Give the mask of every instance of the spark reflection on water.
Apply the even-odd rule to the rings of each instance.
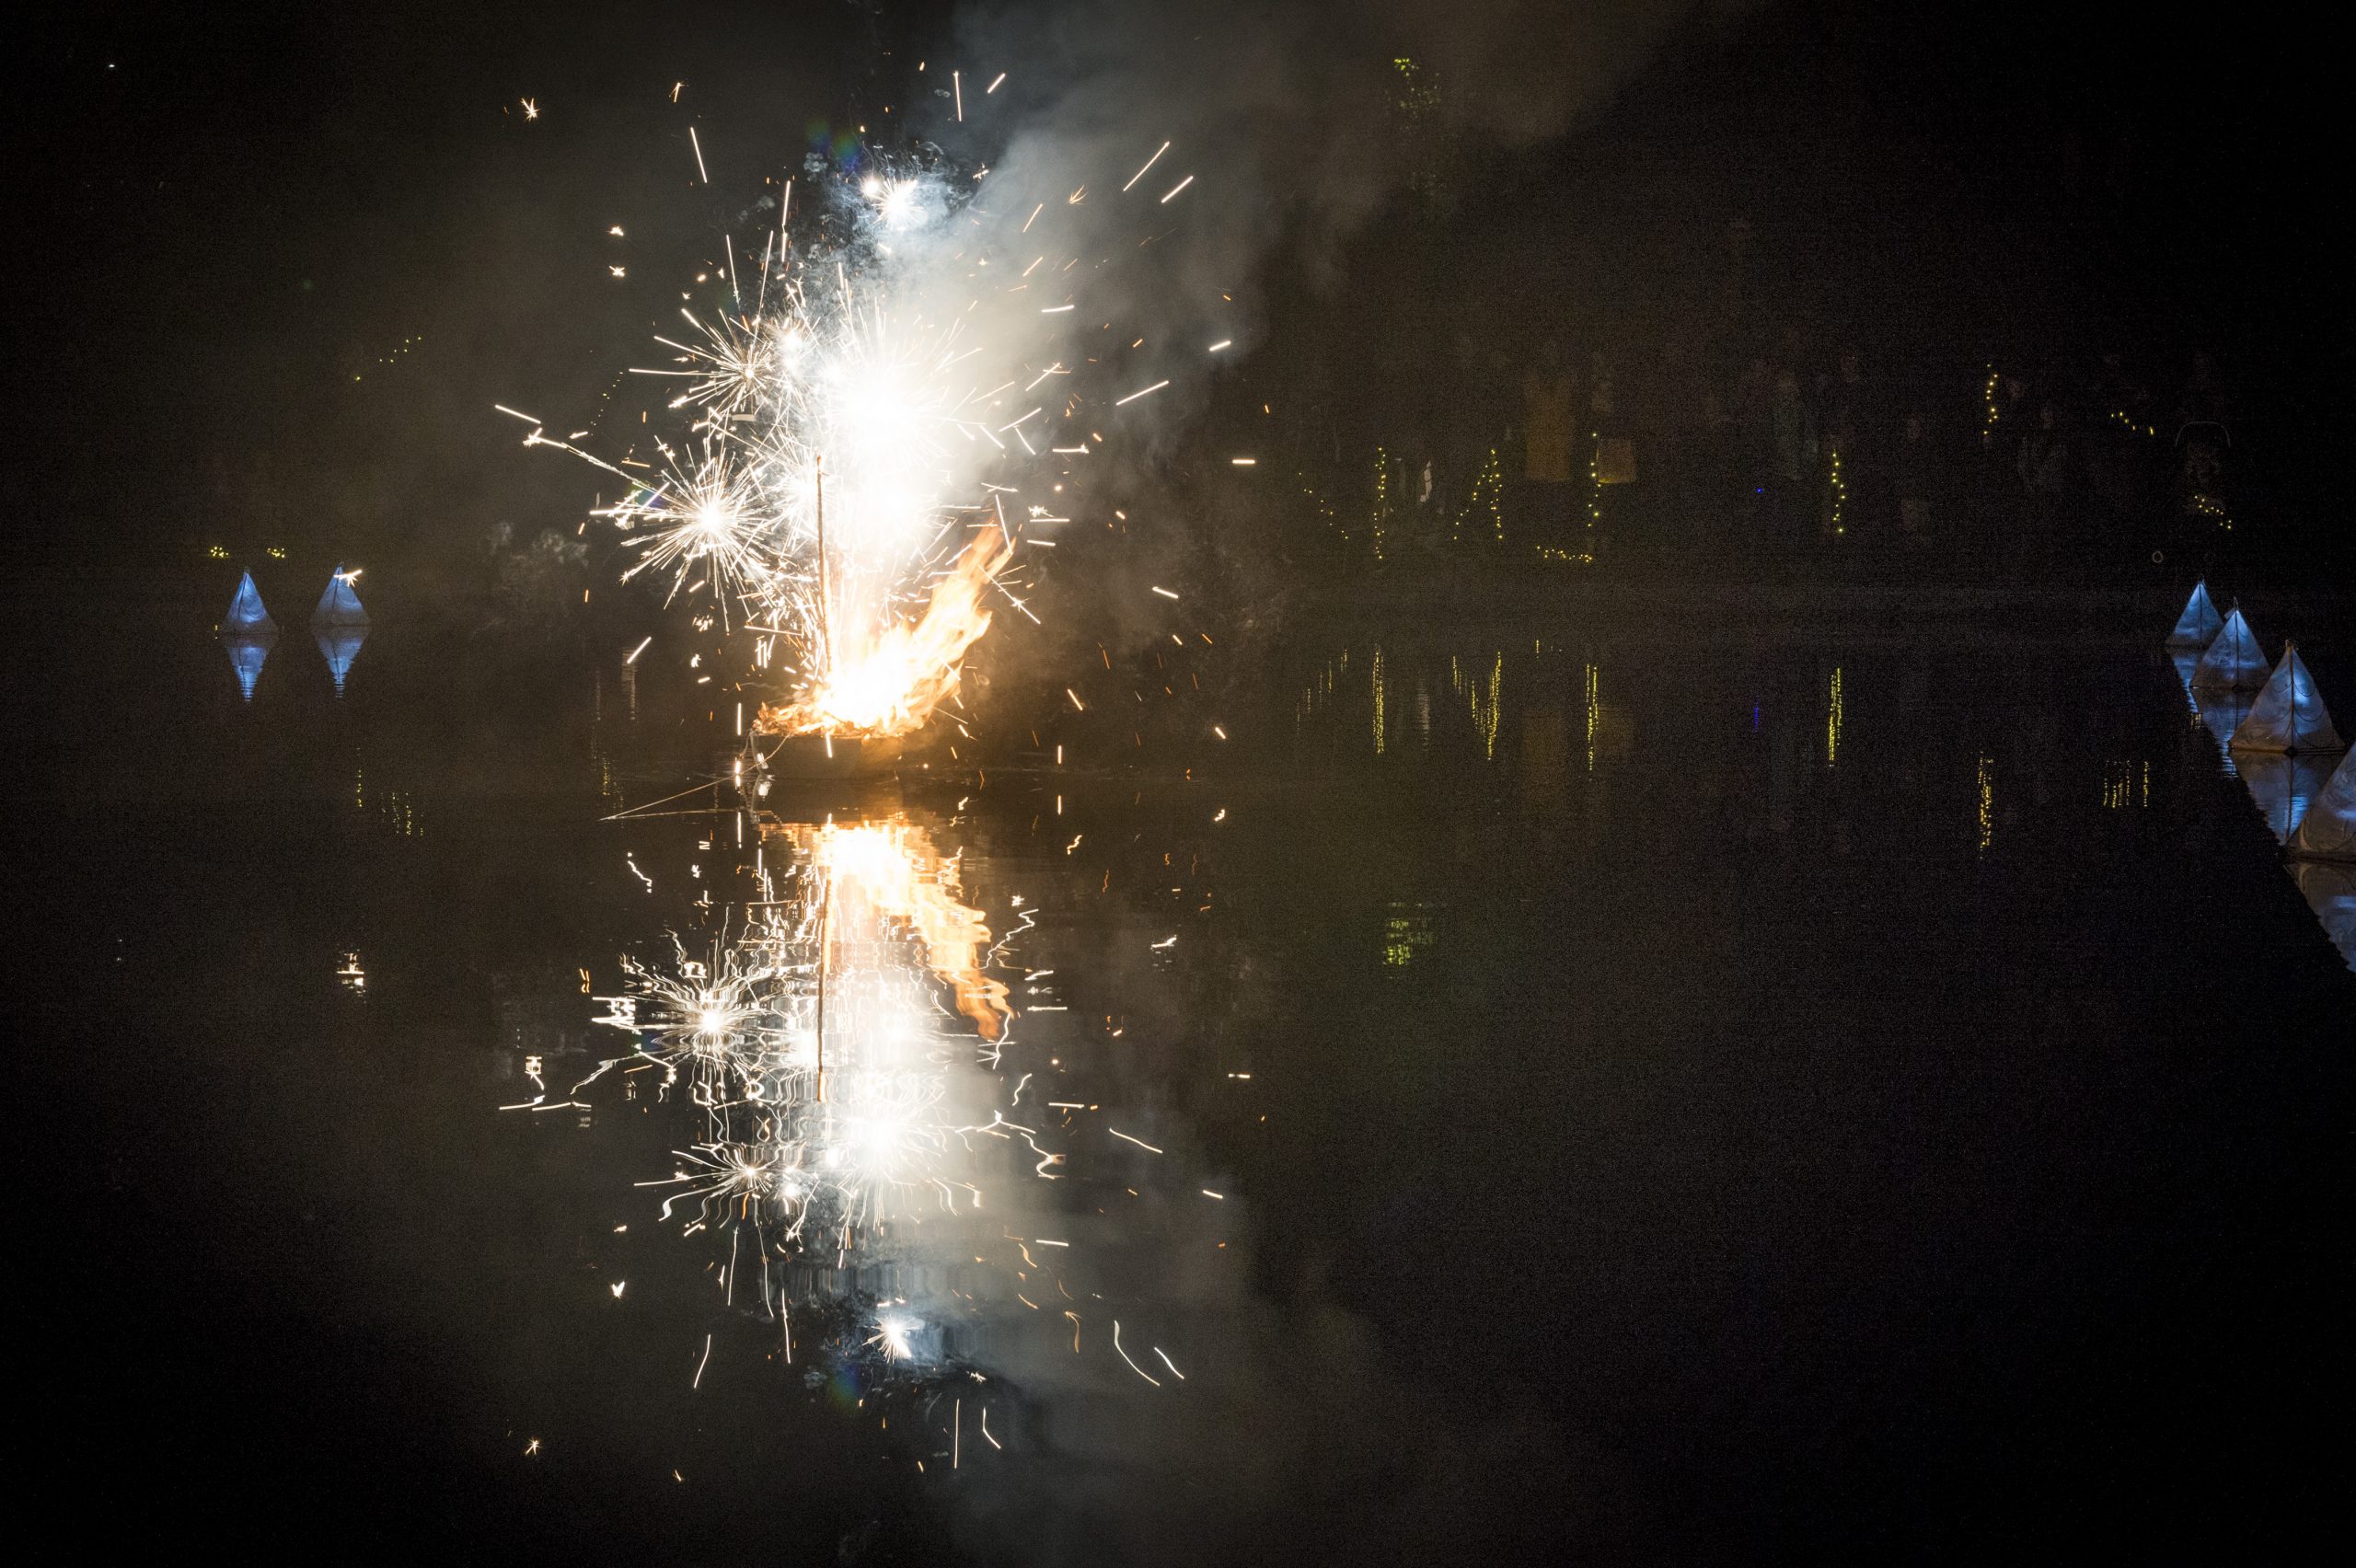
[[[635,1179],[659,1219],[711,1251],[710,1287],[732,1323],[694,1358],[695,1388],[776,1355],[818,1385],[846,1386],[899,1427],[918,1469],[945,1456],[953,1470],[1005,1451],[1027,1425],[1022,1400],[1004,1397],[994,1363],[1053,1353],[1124,1367],[1149,1392],[1184,1384],[1172,1345],[1121,1319],[1157,1316],[1152,1304],[1107,1294],[1103,1253],[1133,1254],[1137,1240],[1084,1222],[1056,1187],[1086,1195],[1114,1181],[1133,1199],[1149,1182],[1162,1204],[1225,1202],[1182,1155],[1116,1126],[1103,1102],[1058,1096],[1073,1032],[1048,970],[1023,970],[1016,951],[1035,920],[1022,894],[1003,894],[1009,919],[997,934],[964,888],[964,856],[936,847],[944,824],[900,811],[844,820],[782,822],[745,802],[749,846],[732,867],[707,876],[700,840],[694,879],[728,894],[693,905],[701,923],[692,938],[673,932],[655,958],[622,957],[623,990],[599,998],[598,1023],[630,1043],[561,1090],[550,1087],[505,1111],[593,1106],[614,1090],[690,1109],[695,1131],[665,1176]],[[1021,1022],[1032,1009],[1048,1016],[1038,1042]],[[1156,1156],[1150,1178],[1134,1171],[1132,1149]],[[987,1446],[966,1454],[962,1434],[967,1419]]]
[[[2227,1139],[2186,1137],[2221,1102],[2241,1124],[2276,1126],[2315,1099],[2298,1008],[2348,994],[2307,909],[2345,910],[2345,887],[2281,870],[2273,834],[2149,651],[1991,660],[1807,642],[1789,657],[1657,654],[1586,628],[1434,646],[1383,627],[1386,750],[1373,750],[1370,638],[1315,644],[1240,728],[1238,772],[1191,779],[990,768],[859,813],[834,800],[844,1039],[859,1020],[912,1029],[907,1065],[943,1088],[917,1129],[1016,1124],[1065,1160],[1044,1181],[1019,1134],[917,1142],[841,1255],[814,1217],[789,1255],[775,1198],[659,1212],[684,1148],[764,1147],[747,1084],[814,1073],[791,1027],[815,1008],[807,972],[758,982],[787,996],[773,1014],[730,997],[774,951],[746,936],[803,928],[826,808],[789,807],[791,831],[723,814],[592,823],[691,777],[629,741],[674,732],[676,674],[648,660],[637,723],[609,671],[596,744],[558,728],[530,754],[572,790],[495,813],[433,759],[502,743],[420,744],[423,708],[387,701],[408,651],[391,628],[341,705],[317,666],[245,703],[214,646],[177,686],[215,703],[206,748],[160,743],[173,777],[257,802],[300,786],[316,816],[254,809],[239,823],[150,802],[180,855],[133,861],[73,918],[128,939],[91,1009],[120,1038],[70,1056],[92,1085],[182,1070],[204,1090],[152,1115],[110,1092],[109,1203],[149,1234],[215,1237],[217,1262],[183,1258],[207,1343],[251,1343],[220,1387],[346,1391],[364,1375],[446,1393],[428,1440],[496,1447],[483,1495],[517,1504],[517,1531],[664,1537],[770,1506],[829,1532],[930,1509],[1007,1517],[1005,1561],[1087,1561],[1107,1517],[1131,1539],[1230,1541],[1341,1476],[1369,1534],[1445,1495],[1511,1525],[1518,1496],[1613,1470],[1549,1458],[1548,1435],[1599,1423],[1752,1463],[1740,1412],[1849,1421],[1914,1462],[1956,1452],[1905,1424],[1938,1394],[1939,1302],[1987,1301],[1971,1388],[2010,1423],[2005,1377],[2083,1378],[2004,1325],[2062,1311],[2039,1280],[2083,1285],[2090,1331],[2161,1278],[2106,1219],[2125,1204],[2149,1235],[2187,1165],[2260,1226],[2277,1188],[2233,1196]],[[229,1278],[332,1320],[383,1309],[456,1370],[247,1328]],[[996,1040],[956,1003],[966,943],[1008,1009]],[[1799,1394],[1744,1380],[1794,1344],[1822,1372]],[[616,975],[625,949],[699,1004],[675,1012]],[[1699,1472],[1642,1455],[1643,1482],[1678,1506],[1700,1498]],[[592,993],[624,997],[667,1042],[589,1024]],[[549,1114],[488,1111],[542,1091],[556,1104],[607,1055],[623,1063]],[[132,1390],[139,1364],[88,1356],[76,1383]],[[710,1070],[730,1119],[722,1137],[691,1087]],[[366,970],[364,1004],[329,978],[350,951]],[[1842,669],[1838,762],[1828,756],[1828,675]],[[1683,1368],[1673,1411],[1654,1403],[1661,1367]],[[469,1010],[489,969],[497,1029]],[[1994,839],[1981,857],[1982,756]],[[695,755],[730,740],[725,707]],[[1478,1329],[1510,1300],[1516,1333]]]

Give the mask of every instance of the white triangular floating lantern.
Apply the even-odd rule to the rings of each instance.
[[[2337,751],[2344,746],[2331,721],[2316,685],[2292,645],[2286,644],[2285,653],[2231,739],[2230,745],[2236,750],[2308,753]]]
[[[2223,625],[2223,620],[2207,592],[2204,580],[2197,582],[2167,640],[2169,647],[2204,649],[2213,640]]]
[[[2196,688],[2249,689],[2263,686],[2269,676],[2269,665],[2238,606],[2229,613],[2195,669],[2193,684]]]
[[[219,628],[225,635],[238,636],[274,633],[276,628],[265,607],[249,571],[241,574],[239,586]]]
[[[358,572],[346,573],[339,562],[311,619],[315,628],[367,628],[370,622],[352,585]]]

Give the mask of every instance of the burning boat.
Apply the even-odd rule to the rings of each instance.
[[[977,531],[949,570],[934,582],[923,615],[912,620],[888,617],[827,617],[815,650],[822,670],[802,693],[785,706],[762,705],[753,727],[751,751],[759,754],[762,767],[780,778],[846,778],[893,771],[937,707],[957,692],[964,653],[991,624],[982,596],[1012,551],[1004,535],[993,526]]]

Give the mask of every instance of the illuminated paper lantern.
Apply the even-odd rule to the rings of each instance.
[[[369,619],[353,589],[352,579],[357,573],[347,574],[339,563],[314,613],[312,623],[315,629],[368,628]]]
[[[2232,733],[2230,745],[2235,750],[2307,753],[2338,751],[2343,747],[2313,678],[2299,657],[2294,645],[2286,645],[2285,653],[2238,727]]]
[[[2223,619],[2207,593],[2204,580],[2198,582],[2166,641],[2170,648],[2206,649],[2221,630]]]
[[[2196,689],[2255,689],[2266,684],[2270,667],[2238,606],[2229,613],[2196,667],[2192,682]]]
[[[238,588],[219,628],[224,634],[231,636],[247,636],[274,633],[277,628],[267,611],[249,571],[242,574]]]

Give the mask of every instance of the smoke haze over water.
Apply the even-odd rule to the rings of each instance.
[[[1205,343],[1231,336],[1240,353],[1257,331],[1262,267],[1288,241],[1312,265],[1380,213],[1435,140],[1461,137],[1477,146],[1515,147],[1563,133],[1636,72],[1674,26],[1741,8],[1684,0],[1624,0],[1562,6],[1507,0],[1438,5],[1413,0],[1263,6],[1234,0],[1193,0],[1141,7],[976,6],[961,15],[957,51],[977,76],[1007,70],[1014,129],[992,176],[1020,185],[1089,190],[1091,204],[1105,200],[1166,141],[1170,148],[1132,191],[1104,245],[1138,246],[1136,208],[1150,218],[1154,266],[1122,270],[1141,292],[1094,302],[1171,346],[1177,369]],[[1162,204],[1161,196],[1189,174],[1199,183]]]

